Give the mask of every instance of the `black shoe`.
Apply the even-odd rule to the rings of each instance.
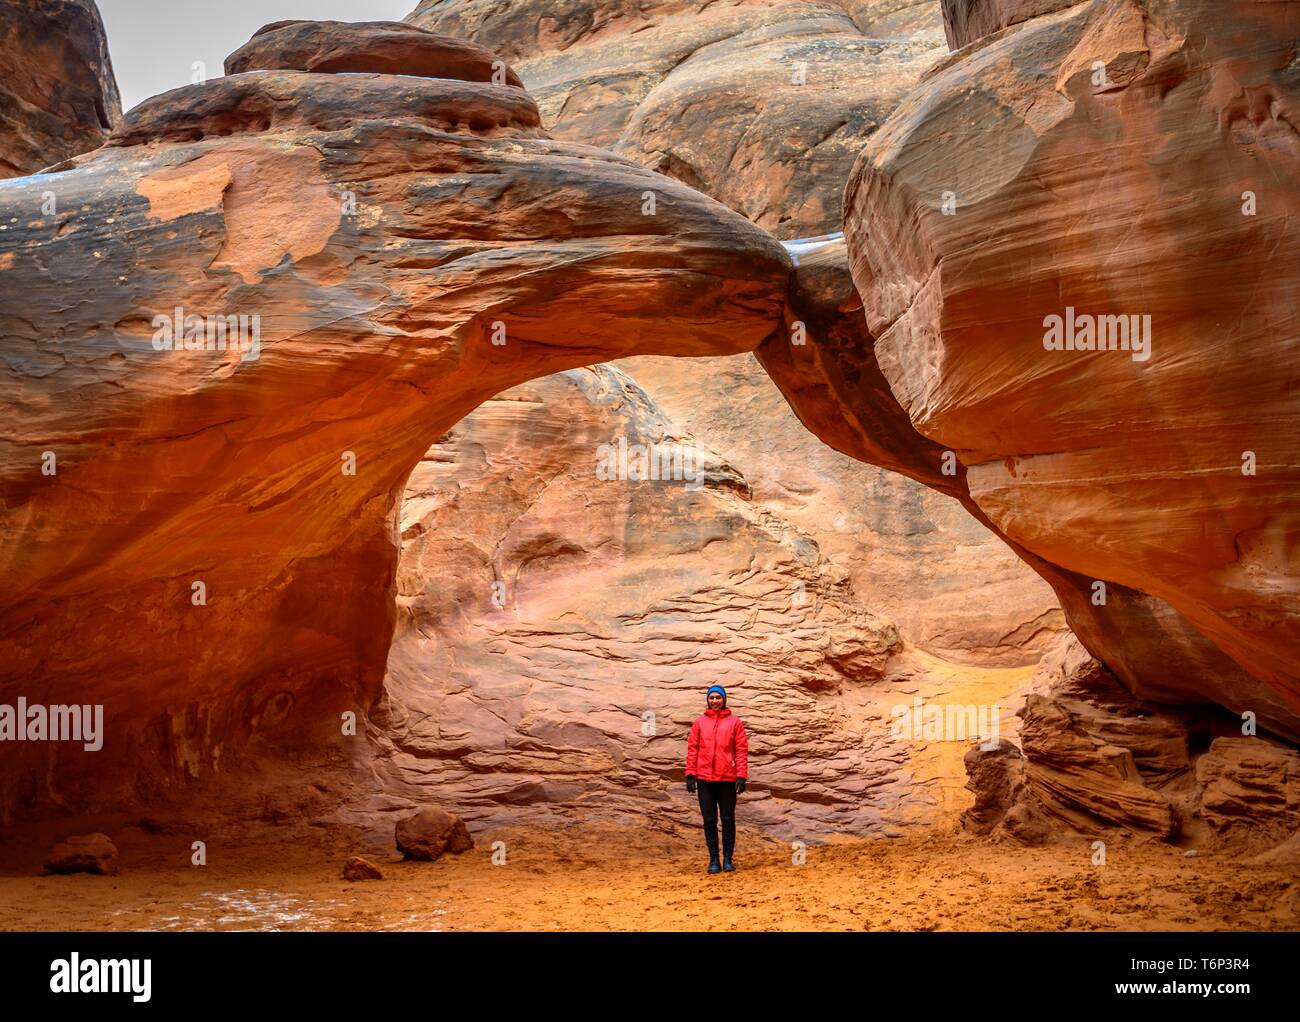
[[[710,859],[707,872],[711,874],[715,874],[721,872],[722,866],[720,865],[716,854],[713,854]]]
[[[731,872],[735,871],[735,867],[733,863],[730,855],[725,855],[723,859],[722,866],[723,871]]]

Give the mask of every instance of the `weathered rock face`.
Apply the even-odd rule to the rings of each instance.
[[[747,356],[687,360],[648,356],[622,360],[617,364],[644,386],[672,420],[700,438],[745,476],[754,501],[814,538],[823,556],[846,572],[855,600],[894,622],[903,638],[933,654],[956,662],[1008,666],[1033,664],[1064,629],[1063,616],[1050,588],[1020,561],[1010,549],[945,494],[830,448],[800,423],[757,359]],[[768,347],[798,351],[779,341]]]
[[[12,811],[99,801],[110,782],[129,798],[223,768],[248,745],[273,745],[286,760],[297,743],[339,749],[339,713],[364,711],[379,692],[394,619],[395,517],[407,475],[436,438],[486,398],[526,379],[605,358],[636,353],[718,354],[750,350],[779,326],[790,262],[779,244],[718,203],[606,152],[547,138],[530,98],[516,86],[402,75],[265,71],[178,89],[138,106],[107,146],[38,181],[16,180],[0,191],[0,219],[24,225],[0,235],[0,331],[6,368],[0,460],[4,553],[0,557],[0,696],[105,705],[105,748],[90,758],[31,746],[5,776],[4,805]],[[227,328],[242,342],[192,351],[203,339]],[[191,343],[163,351],[173,316]],[[41,215],[42,191],[57,192],[59,214]],[[641,214],[645,190],[658,195],[656,216]]]
[[[657,0],[652,4],[634,0],[559,0],[530,18],[500,0],[422,0],[407,21],[464,38],[490,38],[496,41],[495,49],[508,59],[517,62],[542,53],[564,51],[583,41],[614,35],[639,34],[677,17],[716,14],[717,3],[709,0]],[[864,37],[887,38],[917,35],[943,42],[943,14],[936,0],[830,0],[823,8],[848,14]],[[755,15],[774,5],[772,0],[734,0],[725,6]]]
[[[1277,840],[1300,829],[1300,751],[1275,743],[1257,740],[1253,737],[1228,736],[1216,738],[1206,753],[1196,762],[1196,780],[1202,787],[1200,813],[1215,831],[1228,840],[1263,830]]]
[[[1300,239],[1289,227],[1300,210],[1296,53],[1300,4],[1283,2],[1237,7],[1200,0],[1096,0],[1025,21],[960,52],[930,73],[866,146],[846,192],[846,232],[854,279],[862,297],[880,371],[920,434],[960,458],[972,502],[1055,583],[1079,637],[1135,690],[1148,685],[1256,713],[1275,730],[1300,735],[1300,512],[1300,437],[1293,428],[1300,363],[1294,308]],[[1176,678],[1170,665],[1205,666],[1231,660],[1237,667]],[[1086,595],[1097,581],[1120,599],[1094,606]],[[1098,328],[1112,331],[1110,350],[1096,350]],[[1002,4],[998,10],[1030,12],[1029,4]],[[1134,333],[1120,349],[1120,322]]]
[[[30,174],[100,146],[122,117],[121,104],[110,60],[104,28],[94,0],[6,0],[0,7],[0,178]]]
[[[1068,836],[1096,837],[1120,832],[1196,844],[1242,843],[1259,846],[1280,843],[1300,825],[1300,752],[1259,734],[1243,734],[1243,722],[1217,707],[1170,707],[1136,700],[1110,671],[1091,657],[1072,636],[1046,656],[1027,693],[1019,735],[1020,749],[1008,742],[992,752],[973,748],[965,758],[977,805],[962,816],[965,827],[978,834],[1005,833],[1027,843]]]
[[[1081,3],[1086,0],[941,0],[945,35],[952,49],[957,49],[1013,25]]]
[[[1026,797],[1025,786],[1026,761],[1018,745],[1003,737],[993,748],[972,747],[965,752],[964,765],[968,774],[967,786],[975,795],[974,804],[962,812],[960,819],[964,828],[977,835],[984,836],[996,832],[1009,835],[1028,844],[1042,843],[1052,836],[1051,825]]]
[[[811,4],[770,7],[772,24],[755,26],[746,18],[741,32],[717,40],[674,66],[640,102],[617,139],[617,150],[709,193],[780,237],[802,237],[841,229],[841,188],[859,148],[937,55],[931,41],[864,39],[848,17]],[[582,118],[571,119],[573,132],[583,131]],[[570,94],[565,102],[581,102]]]
[[[386,688],[388,714],[379,718],[391,743],[398,792],[430,789],[468,815],[561,814],[579,809],[632,816],[652,806],[687,820],[692,812],[685,796],[671,800],[666,783],[683,779],[684,730],[701,710],[703,688],[716,679],[726,684],[756,738],[751,756],[756,814],[773,823],[812,800],[846,824],[873,810],[864,792],[897,771],[894,763],[870,762],[862,739],[839,721],[848,689],[878,680],[899,639],[893,627],[852,603],[841,580],[825,574],[815,543],[748,502],[748,486],[737,472],[668,421],[634,382],[612,367],[566,372],[516,388],[483,406],[434,447],[412,476],[404,505],[399,618]],[[654,460],[654,478],[636,479],[641,454]]]
[[[862,3],[855,5],[787,0],[732,4],[677,0],[647,4],[616,0],[575,0],[557,6],[548,2],[533,10],[507,0],[422,3],[408,20],[422,27],[461,36],[498,49],[516,64],[555,136],[611,148],[708,193],[784,239],[840,230],[842,185],[862,144],[942,50],[937,48],[939,16],[937,4]]]
[[[519,386],[484,404],[432,447],[410,478],[403,507],[398,618],[382,710],[372,717],[379,748],[377,794],[348,808],[366,819],[437,798],[474,824],[616,819],[697,826],[698,807],[684,789],[685,737],[709,683],[721,680],[752,738],[744,821],[787,837],[819,841],[839,833],[884,833],[946,819],[959,780],[962,745],[892,735],[891,708],[918,698],[996,704],[1023,682],[1027,670],[954,670],[903,647],[895,628],[855,599],[846,577],[809,536],[752,498],[751,486],[737,470],[668,417],[638,385],[616,368],[570,371]],[[626,478],[618,465],[636,466],[654,451],[653,478]]]

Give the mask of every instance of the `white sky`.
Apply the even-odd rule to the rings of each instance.
[[[152,95],[191,83],[194,61],[204,61],[207,78],[222,76],[224,58],[248,40],[257,29],[271,22],[294,19],[351,21],[400,20],[416,8],[418,0],[96,0],[107,30],[109,49],[125,111]]]

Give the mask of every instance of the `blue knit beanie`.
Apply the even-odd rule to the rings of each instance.
[[[706,692],[706,701],[709,694],[713,693],[715,691],[722,695],[725,707],[727,697],[725,689],[720,684],[713,684]]]

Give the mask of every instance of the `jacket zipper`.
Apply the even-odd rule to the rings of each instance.
[[[717,732],[722,718],[721,714],[714,719],[714,724],[712,734],[714,744],[714,748],[711,762],[712,772],[714,776],[713,780],[718,780],[717,776],[718,772],[716,768],[719,741]]]

